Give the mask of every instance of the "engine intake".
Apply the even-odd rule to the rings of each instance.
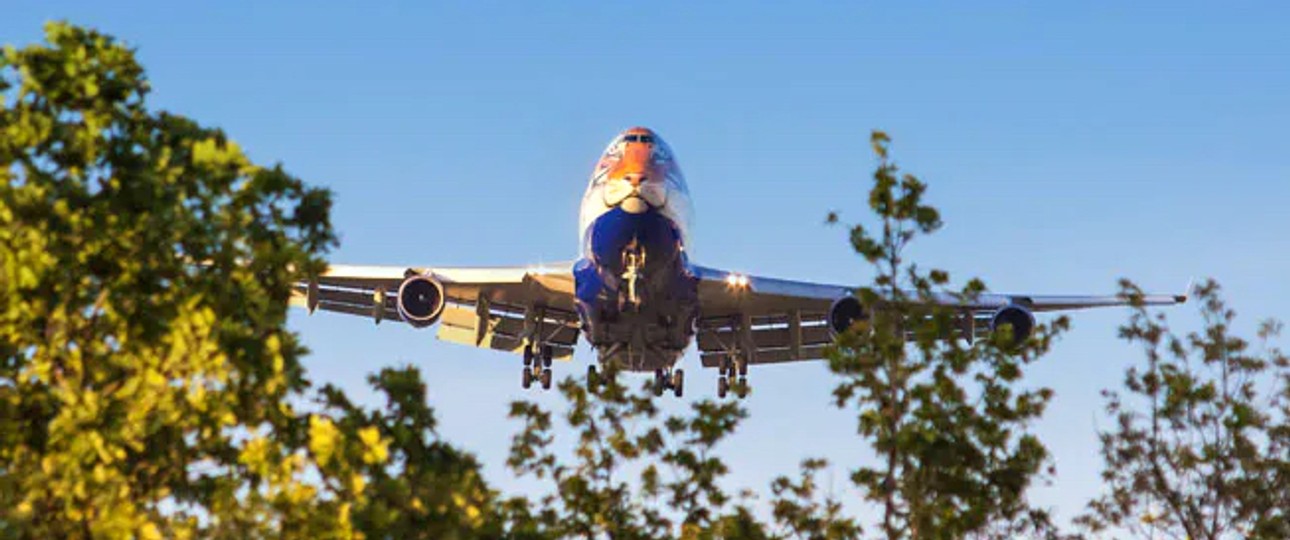
[[[414,275],[405,279],[398,290],[397,305],[398,312],[404,321],[416,328],[423,328],[434,324],[443,312],[445,301],[444,290],[442,284],[431,276],[423,275]]]
[[[993,317],[990,324],[991,331],[994,332],[1005,325],[1012,326],[1012,347],[1018,346],[1027,340],[1032,334],[1037,321],[1031,311],[1023,307],[1015,305],[1011,305],[1000,309]]]
[[[830,308],[828,319],[830,329],[834,335],[842,333],[849,329],[853,324],[859,321],[867,320],[869,316],[859,299],[853,296],[846,296],[835,301]]]

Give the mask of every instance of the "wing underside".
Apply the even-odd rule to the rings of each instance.
[[[822,359],[826,347],[832,342],[833,334],[828,317],[835,301],[852,295],[854,288],[839,285],[817,284],[745,275],[697,266],[695,271],[700,279],[700,298],[702,313],[697,325],[697,341],[702,363],[705,367],[720,367],[726,360],[737,356],[752,364],[761,364]],[[938,304],[952,307],[960,313],[960,337],[977,339],[990,335],[993,317],[1003,308],[1017,306],[1031,312],[1049,312],[1129,305],[1129,300],[1117,296],[1041,295],[986,293],[968,301],[952,294],[936,294],[932,300]],[[1170,305],[1185,302],[1186,295],[1150,295],[1142,298],[1145,305]]]
[[[570,359],[579,334],[579,323],[572,304],[573,280],[567,265],[497,268],[445,268],[336,265],[315,279],[298,283],[293,291],[292,304],[314,311],[319,310],[371,318],[378,324],[384,321],[404,323],[398,311],[397,297],[400,286],[407,277],[415,275],[431,276],[443,286],[444,303],[436,336],[441,340],[504,351],[520,352],[529,341],[551,346],[554,359]]]

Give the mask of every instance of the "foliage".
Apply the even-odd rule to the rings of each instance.
[[[329,490],[344,499],[362,502],[352,512],[355,529],[375,538],[499,538],[506,520],[498,495],[483,482],[480,465],[471,455],[436,438],[434,413],[427,405],[425,389],[418,371],[414,367],[386,368],[368,377],[368,382],[386,398],[384,410],[366,410],[351,403],[341,390],[329,385],[321,390],[321,400],[326,406],[325,414],[310,417],[310,447]],[[372,441],[384,441],[377,447]]]
[[[816,475],[828,465],[827,461],[819,459],[807,459],[802,462],[800,474],[796,482],[787,477],[780,477],[772,482],[771,489],[775,498],[772,503],[774,517],[785,537],[831,540],[857,539],[862,537],[862,529],[856,521],[845,513],[841,503],[830,496],[821,497],[817,492],[819,488],[815,479]]]
[[[692,404],[693,416],[661,419],[653,397],[649,391],[630,392],[612,371],[602,376],[603,382],[590,390],[570,378],[558,385],[569,406],[562,419],[579,436],[571,460],[566,460],[554,449],[553,413],[530,401],[513,402],[511,416],[524,422],[524,429],[513,439],[509,464],[519,475],[528,475],[551,482],[552,491],[537,502],[537,529],[551,537],[598,537],[606,534],[616,538],[657,538],[671,535],[674,528],[672,510],[681,516],[681,529],[689,536],[693,531],[708,530],[725,517],[721,512],[729,499],[716,481],[728,472],[725,465],[711,454],[714,446],[731,432],[747,413],[733,403],[720,404],[707,400]],[[628,466],[640,469],[634,480],[623,472]],[[667,467],[671,479],[664,479],[660,466]]]
[[[889,138],[882,132],[873,132],[872,145],[879,161],[867,202],[880,223],[875,230],[859,224],[849,227],[852,246],[876,270],[874,285],[856,291],[867,315],[838,338],[828,354],[832,370],[843,378],[834,393],[837,407],[856,407],[859,434],[877,455],[878,466],[857,466],[851,478],[869,500],[881,506],[880,530],[886,538],[948,538],[981,535],[1006,537],[1048,529],[1047,514],[1029,507],[1025,497],[1028,487],[1046,473],[1047,451],[1037,438],[1025,431],[1028,424],[1041,415],[1052,394],[1050,389],[1021,390],[1023,367],[1041,358],[1068,323],[1063,317],[1035,329],[1035,336],[1016,344],[1007,324],[988,339],[972,342],[956,339],[971,320],[936,301],[941,296],[972,301],[985,287],[975,279],[955,294],[940,291],[949,283],[950,274],[939,270],[923,271],[903,257],[906,247],[918,237],[935,232],[942,224],[938,211],[923,202],[926,185],[910,174],[901,175],[888,156]],[[839,216],[830,213],[829,222],[836,223]]]
[[[1090,503],[1089,512],[1080,520],[1094,532],[1117,526],[1143,538],[1290,538],[1290,363],[1285,354],[1268,343],[1281,332],[1280,322],[1264,322],[1257,335],[1263,345],[1255,350],[1230,328],[1236,314],[1223,302],[1218,284],[1211,280],[1194,291],[1206,328],[1183,336],[1172,333],[1163,314],[1151,316],[1141,305],[1142,291],[1129,281],[1122,282],[1122,294],[1139,304],[1120,333],[1123,339],[1143,346],[1147,363],[1127,369],[1123,392],[1106,391],[1107,411],[1117,421],[1113,428],[1100,434],[1106,493]]]
[[[298,360],[304,350],[283,326],[293,267],[318,268],[318,254],[334,241],[327,219],[329,193],[307,187],[281,169],[256,166],[222,133],[178,116],[145,110],[146,81],[130,50],[97,32],[55,23],[47,27],[48,45],[4,49],[0,149],[0,297],[5,304],[0,312],[0,428],[4,519],[40,536],[96,535],[185,536],[206,526],[215,534],[272,534],[313,524],[322,530],[343,529],[347,514],[338,502],[319,500],[316,489],[299,480],[306,464],[298,448],[306,435],[299,416],[285,403],[306,387]]]
[[[223,133],[179,116],[146,109],[147,81],[131,50],[100,33],[60,23],[47,26],[47,44],[5,49],[0,64],[0,324],[0,537],[282,537],[429,536],[437,538],[487,536],[498,512],[472,458],[434,440],[432,418],[415,371],[387,369],[372,381],[390,400],[385,412],[361,411],[330,387],[319,397],[326,410],[310,414],[295,407],[311,394],[300,360],[305,350],[284,326],[290,288],[304,273],[321,269],[321,256],[335,241],[328,221],[329,193],[306,185],[280,168],[255,165]]]

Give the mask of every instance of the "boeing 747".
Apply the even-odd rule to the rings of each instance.
[[[718,368],[717,394],[746,395],[748,366],[770,363],[817,360],[835,335],[867,315],[850,287],[767,278],[701,266],[690,260],[690,220],[693,210],[686,183],[673,151],[653,130],[632,127],[614,138],[597,162],[580,206],[580,258],[564,264],[496,268],[332,265],[323,275],[297,285],[292,302],[309,308],[406,323],[420,329],[438,324],[439,339],[521,354],[523,359],[521,386],[551,388],[553,359],[569,359],[580,336],[595,349],[599,363],[630,371],[654,372],[654,393],[683,394],[684,372],[674,367],[695,338],[703,367]],[[1034,313],[1125,305],[1129,302],[1117,296],[1068,296],[985,293],[969,301],[947,294],[934,300],[952,306],[963,314],[968,339],[1007,323],[1013,326],[1014,336],[1025,340],[1035,327]],[[1142,300],[1150,306],[1183,303],[1186,296],[1149,295]],[[587,383],[595,385],[599,375],[596,362],[588,367]]]

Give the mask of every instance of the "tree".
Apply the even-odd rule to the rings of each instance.
[[[1026,432],[1027,425],[1041,415],[1053,392],[1046,388],[1022,390],[1023,368],[1043,356],[1067,324],[1065,317],[1036,327],[1033,338],[1014,341],[1011,325],[1004,325],[988,339],[974,341],[958,339],[966,322],[953,308],[937,305],[934,294],[948,285],[950,274],[939,270],[924,271],[905,259],[904,251],[913,240],[936,231],[942,224],[938,211],[923,202],[926,185],[912,175],[902,175],[888,157],[889,139],[883,132],[873,132],[872,145],[879,161],[867,202],[879,222],[876,230],[857,223],[849,228],[852,246],[877,272],[873,284],[856,292],[866,315],[839,337],[828,353],[831,369],[842,378],[834,393],[836,406],[856,408],[859,435],[876,453],[879,465],[856,467],[851,479],[881,510],[880,531],[888,538],[959,538],[971,535],[1009,537],[1028,532],[1049,532],[1047,514],[1028,505],[1025,496],[1030,484],[1046,475],[1047,450],[1036,437]],[[986,289],[981,281],[973,279],[957,294],[969,300]],[[837,223],[836,212],[827,221]]]
[[[391,401],[386,413],[366,412],[351,405],[333,388],[322,394],[323,410],[309,414],[298,406],[314,396],[299,361],[305,350],[284,323],[292,283],[322,267],[321,255],[335,242],[328,220],[330,193],[308,186],[279,167],[256,166],[220,130],[146,107],[148,82],[132,51],[100,32],[51,22],[44,45],[5,48],[0,59],[0,347],[0,535],[26,537],[323,537],[386,536],[427,520],[456,537],[488,535],[494,496],[481,482],[474,459],[434,441],[432,420],[415,371],[386,371],[372,381]]]
[[[436,422],[418,370],[410,367],[386,368],[368,377],[369,383],[387,399],[382,410],[370,410],[354,405],[341,390],[328,384],[320,393],[320,401],[325,407],[323,413],[310,418],[310,452],[320,468],[327,488],[342,500],[358,501],[351,514],[355,529],[372,538],[411,538],[448,539],[501,537],[509,522],[521,523],[528,503],[521,499],[504,501],[484,482],[480,465],[471,454],[439,440],[435,432]],[[389,441],[380,460],[366,440]]]
[[[1096,533],[1115,526],[1143,538],[1290,538],[1290,381],[1290,360],[1269,341],[1280,334],[1281,324],[1270,320],[1260,326],[1257,350],[1231,330],[1236,313],[1222,300],[1219,285],[1211,280],[1196,288],[1194,295],[1205,324],[1203,331],[1179,335],[1172,332],[1163,314],[1152,316],[1139,304],[1120,333],[1123,339],[1142,346],[1147,362],[1127,369],[1123,392],[1105,391],[1107,413],[1115,419],[1115,426],[1100,434],[1106,493],[1092,501],[1080,522]],[[1139,302],[1143,292],[1131,282],[1122,281],[1121,294]]]
[[[739,525],[760,531],[747,512],[729,516],[722,512],[729,499],[718,483],[728,470],[712,452],[715,446],[733,431],[747,413],[735,403],[717,403],[707,399],[692,404],[692,415],[659,418],[653,395],[645,386],[635,393],[622,384],[612,366],[590,391],[573,379],[565,379],[558,387],[569,406],[562,419],[578,436],[571,460],[554,450],[553,413],[530,401],[513,402],[511,416],[522,421],[525,428],[513,439],[509,464],[516,473],[550,481],[550,492],[537,501],[536,530],[549,537],[661,538],[675,535],[679,516],[682,537],[691,537],[722,525],[729,527]]]

